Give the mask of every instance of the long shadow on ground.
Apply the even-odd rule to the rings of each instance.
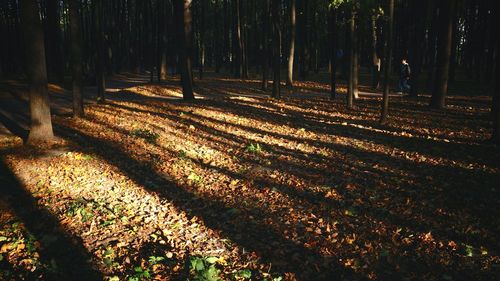
[[[21,220],[25,225],[28,231],[41,243],[40,256],[42,264],[56,266],[55,270],[46,272],[44,276],[36,276],[29,272],[22,273],[30,279],[61,280],[102,280],[103,276],[98,270],[94,269],[89,261],[91,256],[82,245],[82,241],[73,236],[63,229],[56,218],[47,210],[37,205],[36,201],[29,192],[27,192],[17,178],[10,170],[5,163],[1,159],[0,164],[0,175],[2,182],[0,199],[14,211],[15,216]]]
[[[178,186],[151,168],[151,163],[138,161],[132,158],[113,143],[92,137],[70,127],[58,126],[57,131],[59,135],[74,142],[80,146],[90,148],[92,153],[96,154],[118,168],[130,178],[148,190],[154,192],[167,199],[183,210],[190,216],[196,216],[202,218],[208,228],[221,231],[223,235],[232,241],[248,250],[257,252],[262,258],[262,262],[273,264],[273,271],[280,272],[295,272],[301,280],[307,280],[312,276],[316,276],[317,280],[326,280],[330,277],[337,278],[343,277],[362,281],[363,277],[338,264],[334,258],[326,258],[311,250],[284,238],[281,234],[274,231],[268,226],[260,224],[255,221],[245,220],[221,220],[221,215],[227,212],[229,208],[224,203],[203,199]],[[162,186],[161,190],[150,188],[152,182],[156,186]],[[318,268],[312,266],[318,265],[318,261],[321,261]],[[294,262],[289,261],[293,255]],[[254,213],[260,213],[256,209]]]

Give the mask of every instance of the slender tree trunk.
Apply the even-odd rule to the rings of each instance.
[[[154,0],[145,0],[146,10],[145,10],[147,22],[146,20],[146,34],[148,42],[147,45],[147,49],[150,50],[147,54],[147,59],[149,60],[150,78],[150,83],[154,83],[154,75],[157,58],[158,51],[156,47],[157,47],[157,43],[155,39],[157,32],[156,28],[159,27],[155,23],[156,17],[156,13],[153,12],[153,5]]]
[[[157,39],[156,37],[157,43],[156,47],[157,51],[157,75],[158,83],[166,79],[167,73],[167,66],[165,48],[165,29],[166,23],[165,25],[165,20],[166,2],[159,0],[157,3]]]
[[[352,77],[353,89],[352,96],[354,100],[359,98],[359,91],[358,87],[359,83],[359,45],[356,24],[356,17],[354,17],[354,24],[355,22],[354,32],[351,36],[353,41],[352,40],[353,45],[352,52],[352,72],[353,70],[351,77]]]
[[[220,7],[218,2],[217,1],[214,5],[214,29],[215,27],[214,36],[214,43],[213,43],[215,59],[215,73],[219,73],[222,60],[222,56],[221,51],[222,50],[221,45],[223,42],[221,36],[221,28],[219,23],[220,17]]]
[[[269,39],[270,13],[270,0],[265,0],[265,9],[263,23],[263,42],[262,71],[262,79],[261,88],[263,91],[267,90],[268,84],[268,80],[269,58]]]
[[[336,96],[336,77],[337,63],[336,58],[337,38],[336,26],[337,16],[337,12],[334,7],[330,7],[329,22],[330,44],[329,49],[330,47],[330,79],[331,83],[330,88],[330,98],[333,100]]]
[[[243,9],[243,5],[241,4],[244,3],[240,1],[239,3],[240,7],[240,17],[239,15],[240,21],[240,44],[239,42],[240,47],[241,67],[242,78],[247,79],[248,79],[248,63],[247,58],[246,41],[247,35],[246,20],[245,18],[245,22],[243,21],[244,17],[241,15],[245,15],[245,9]],[[248,0],[247,1],[244,2],[248,2]]]
[[[180,50],[181,62],[181,82],[183,90],[183,96],[184,100],[193,100],[194,98],[192,80],[192,68],[191,64],[192,44],[192,15],[191,11],[192,7],[192,0],[176,0],[178,3],[177,11],[181,15],[178,17],[183,23],[178,25],[181,27],[180,35],[181,33],[181,44],[182,46]]]
[[[299,69],[300,79],[305,80],[307,76],[307,67],[309,54],[308,47],[308,2],[310,0],[300,0],[301,6],[300,4],[301,11],[299,19],[300,41],[300,54]]]
[[[295,48],[296,26],[296,0],[290,0],[290,30],[289,53],[288,59],[287,78],[286,83],[288,87],[293,87],[293,74],[294,58]]]
[[[228,4],[228,0],[223,0],[224,19],[223,28],[223,36],[224,40],[223,45],[223,61],[228,69],[229,67],[230,69],[230,44],[231,46],[230,37],[230,24]]]
[[[500,53],[499,55],[500,49],[500,40],[497,36],[496,40],[495,57],[495,64],[494,68],[496,81],[493,90],[492,108],[493,130],[492,137],[492,141],[498,145],[500,145],[500,82],[497,77],[500,77]],[[496,22],[496,26],[491,25],[493,29],[492,31],[498,34],[500,23],[500,14],[497,8],[496,10],[493,11],[493,16],[494,16],[492,20]]]
[[[355,67],[354,67],[357,62],[356,58],[355,60],[356,54],[355,27],[356,23],[355,22],[356,12],[353,6],[350,11],[349,28],[349,79],[348,83],[347,104],[347,108],[352,110],[353,106],[353,102],[355,89]]]
[[[388,118],[389,102],[389,98],[390,84],[389,86],[391,69],[392,57],[393,34],[394,24],[393,26],[394,18],[394,0],[388,0],[388,8],[389,12],[388,19],[386,24],[388,32],[387,36],[385,36],[384,47],[384,61],[383,65],[384,69],[384,88],[381,114],[380,123],[385,124]]]
[[[280,64],[281,56],[280,58],[281,52],[281,41],[280,18],[280,13],[281,5],[280,0],[272,0],[272,8],[273,30],[273,84],[272,97],[277,98],[281,97],[280,74],[280,70],[281,62]]]
[[[73,103],[73,115],[76,117],[81,117],[84,115],[83,98],[83,94],[82,77],[83,73],[82,68],[82,52],[81,48],[82,44],[82,39],[81,26],[80,13],[81,7],[80,0],[70,0],[69,3],[71,42],[71,57],[72,79]]]
[[[105,82],[104,59],[104,35],[103,24],[104,26],[103,17],[103,5],[102,1],[98,1],[94,3],[96,24],[96,64],[96,71],[97,93],[97,97],[98,101],[103,102],[105,99],[104,92],[105,94]]]
[[[200,40],[199,61],[199,79],[202,80],[203,78],[204,69],[205,63],[205,9],[206,1],[201,1],[200,6],[201,11],[200,15],[201,19],[200,30]]]
[[[430,105],[435,108],[441,109],[445,107],[445,100],[448,89],[449,71],[452,44],[453,28],[453,22],[455,10],[456,0],[443,0],[439,2],[440,6],[439,10],[440,16],[440,21],[438,38],[436,74]]]
[[[380,74],[380,58],[377,51],[378,40],[377,31],[377,16],[375,11],[371,16],[371,46],[372,68],[372,88],[376,90],[379,86]]]
[[[235,67],[235,77],[240,78],[242,77],[244,65],[243,67],[243,41],[241,31],[241,9],[240,0],[233,0],[233,7],[235,20],[234,29],[234,36],[235,34],[234,42],[236,58]]]
[[[30,102],[31,124],[30,131],[28,136],[27,143],[32,144],[42,141],[50,141],[53,137],[53,133],[47,85],[47,74],[45,56],[44,35],[39,15],[39,9],[36,1],[28,0],[23,0],[20,2],[21,8],[21,18],[23,35],[25,50],[26,73],[29,81],[29,94]]]

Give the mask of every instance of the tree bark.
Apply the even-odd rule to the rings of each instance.
[[[336,96],[336,75],[337,65],[336,56],[337,40],[336,36],[337,36],[336,30],[337,12],[334,7],[330,7],[329,22],[330,44],[329,49],[330,47],[330,82],[331,80],[330,87],[330,98],[333,100]]]
[[[181,33],[181,44],[182,46],[180,50],[181,62],[181,82],[183,90],[183,96],[184,100],[193,100],[194,98],[192,80],[192,64],[191,66],[192,58],[191,60],[192,52],[192,15],[191,11],[192,7],[192,0],[176,0],[178,3],[177,12],[181,15],[178,17],[183,23],[178,25],[181,27],[180,35]]]
[[[105,99],[104,92],[105,94],[105,82],[104,59],[104,35],[103,24],[104,26],[103,17],[103,5],[102,1],[98,1],[94,3],[96,26],[96,72],[97,96],[98,101],[103,102]]]
[[[71,57],[72,79],[73,105],[73,115],[76,117],[83,117],[84,113],[83,98],[82,75],[83,75],[82,64],[82,39],[81,24],[80,13],[81,7],[80,0],[70,0],[69,3],[71,42]]]
[[[289,53],[288,59],[287,78],[286,83],[288,87],[293,87],[293,74],[294,58],[295,48],[296,26],[296,1],[294,0],[290,0],[290,30]]]
[[[39,9],[36,1],[28,0],[23,0],[20,2],[21,10],[21,17],[23,37],[25,44],[25,52],[26,72],[29,83],[29,92],[30,104],[31,122],[30,131],[28,136],[27,143],[32,144],[42,141],[48,141],[53,139],[53,133],[47,85],[47,76],[44,41],[44,35],[39,15]]]
[[[379,86],[380,80],[380,61],[379,63],[380,57],[377,51],[378,40],[377,31],[377,14],[376,16],[377,11],[375,11],[371,16],[371,46],[372,68],[372,88],[376,90]]]
[[[308,0],[301,0],[300,3],[301,12],[299,17],[300,43],[300,54],[299,69],[300,79],[305,80],[308,73],[307,67],[309,55],[308,44]]]
[[[384,61],[383,65],[384,69],[384,87],[383,98],[382,102],[380,123],[385,124],[388,118],[389,102],[390,78],[392,59],[393,32],[394,26],[393,24],[394,20],[394,0],[388,0],[388,9],[389,11],[388,20],[386,24],[388,32],[387,36],[385,36],[384,45]]]
[[[347,108],[352,110],[353,106],[353,102],[355,90],[355,65],[357,62],[355,48],[356,50],[355,27],[356,23],[355,20],[356,16],[356,12],[354,7],[352,7],[350,12],[349,27],[349,73],[347,99]]]
[[[261,88],[263,91],[267,90],[268,84],[269,57],[269,39],[270,13],[270,0],[265,0],[265,10],[263,22],[263,45],[262,68],[262,79]]]
[[[199,79],[202,80],[203,78],[205,63],[205,9],[206,9],[205,5],[206,1],[201,1],[200,6],[201,11],[200,16],[201,20],[200,29],[200,38],[199,63]]]
[[[453,23],[456,1],[457,0],[443,0],[439,2],[439,10],[440,18],[438,38],[436,70],[436,75],[430,105],[435,108],[442,109],[446,106],[445,100],[448,89],[449,71],[451,53],[453,30]]]
[[[496,53],[495,60],[495,67],[494,65],[495,73],[495,77],[496,79],[493,91],[492,107],[491,112],[492,110],[492,121],[493,126],[492,141],[498,145],[500,145],[500,82],[497,77],[500,77],[500,57],[499,53],[500,51],[500,40],[497,36],[496,40],[496,44],[495,53]],[[493,10],[493,16],[494,16],[492,20],[496,22],[495,26],[492,25],[493,30],[492,31],[498,34],[500,23],[500,14],[498,10]]]
[[[273,29],[273,84],[272,97],[277,98],[281,98],[280,75],[280,70],[281,62],[280,64],[281,46],[281,41],[280,18],[280,7],[281,9],[280,0],[272,0],[272,7]]]

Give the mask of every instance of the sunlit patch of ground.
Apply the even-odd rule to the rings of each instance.
[[[427,109],[426,99],[409,100],[398,97],[392,99],[390,123],[385,126],[378,125],[379,97],[366,97],[357,102],[356,110],[347,111],[342,100],[328,101],[327,85],[313,82],[297,83],[297,89],[304,88],[304,93],[285,94],[282,100],[272,100],[260,88],[259,81],[210,78],[205,81],[196,81],[195,91],[205,98],[190,102],[182,102],[179,87],[168,84],[134,86],[110,93],[110,102],[88,106],[85,119],[54,117],[56,132],[65,140],[48,155],[18,148],[5,151],[4,159],[40,205],[48,209],[73,236],[80,237],[96,268],[106,276],[170,279],[207,274],[219,275],[224,279],[270,280],[281,277],[285,280],[377,279],[382,280],[455,280],[468,279],[491,280],[498,269],[498,185],[500,172],[498,148],[483,143],[489,136],[487,106],[481,99],[454,98],[446,112]],[[12,264],[19,264],[19,256],[6,250],[1,255]],[[7,219],[2,231],[12,227],[12,219]]]

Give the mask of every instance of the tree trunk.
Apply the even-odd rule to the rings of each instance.
[[[296,1],[294,0],[290,0],[290,30],[289,53],[288,59],[287,78],[286,83],[288,87],[293,87],[293,73],[294,59],[295,47],[296,25]]]
[[[98,1],[94,3],[96,24],[96,70],[97,93],[97,97],[98,101],[103,102],[105,99],[104,92],[105,94],[105,82],[104,59],[104,35],[103,24],[104,26],[103,17],[103,5],[102,1]]]
[[[350,12],[349,27],[349,77],[348,81],[347,104],[347,108],[352,110],[353,106],[353,102],[355,89],[355,78],[354,80],[355,73],[355,69],[354,65],[356,64],[357,60],[355,59],[356,55],[356,51],[355,28],[356,23],[355,22],[356,12],[354,7],[352,7]]]
[[[492,141],[498,145],[500,145],[500,82],[497,77],[500,77],[500,54],[499,56],[500,48],[500,40],[497,36],[496,40],[495,57],[495,67],[494,65],[495,73],[495,79],[496,77],[495,85],[493,91],[492,108],[493,130],[492,137]],[[500,21],[500,15],[498,10],[493,10],[493,16],[494,16],[492,20],[496,22],[496,26],[492,26],[492,33],[496,31],[496,34],[498,34]]]
[[[359,48],[358,35],[357,33],[358,31],[356,27],[356,17],[353,18],[354,22],[354,32],[352,35],[351,33],[353,46],[352,49],[352,76],[351,74],[353,87],[352,90],[352,96],[354,100],[359,98],[359,93],[358,87],[359,83]]]
[[[29,94],[30,102],[31,124],[30,131],[28,136],[27,143],[32,144],[42,141],[50,141],[53,137],[53,133],[47,85],[47,74],[45,57],[44,36],[39,14],[39,9],[36,1],[28,0],[21,0],[21,18],[23,35],[25,50],[26,73],[29,81]]]
[[[300,54],[299,69],[300,79],[305,80],[307,76],[307,66],[309,54],[308,47],[308,0],[300,0],[301,6],[300,4],[301,11],[299,19],[300,41]]]
[[[376,16],[377,11],[375,11],[371,16],[371,46],[372,68],[372,88],[376,90],[379,86],[380,74],[380,58],[377,51],[378,40],[377,31],[377,14]]]
[[[389,86],[391,69],[392,57],[393,34],[394,8],[394,0],[388,0],[388,8],[389,12],[388,19],[386,26],[387,26],[388,33],[385,37],[384,44],[384,61],[383,65],[384,69],[384,88],[381,114],[380,123],[384,124],[387,122],[389,106],[389,96],[390,84]]]
[[[336,30],[337,12],[334,7],[330,7],[329,23],[330,47],[329,45],[330,51],[330,78],[331,83],[330,88],[330,98],[333,100],[336,96],[336,73],[337,67],[336,56],[337,40],[336,36],[337,36]]]
[[[200,16],[201,16],[200,33],[200,38],[199,63],[199,79],[202,80],[203,78],[204,69],[205,63],[205,15],[205,5],[206,1],[201,1],[200,6],[201,11]]]
[[[265,5],[266,5],[264,14],[263,25],[263,42],[262,71],[262,79],[261,88],[263,91],[267,90],[268,84],[268,80],[269,58],[269,39],[270,13],[270,0],[265,0]]]
[[[181,68],[181,82],[183,90],[183,96],[184,100],[193,100],[194,98],[192,80],[192,68],[191,64],[192,42],[192,15],[191,11],[192,5],[192,0],[176,0],[178,3],[177,12],[180,14],[178,18],[182,21],[182,24],[179,24],[181,31],[180,30],[181,38],[181,46],[180,53],[181,60],[180,64]]]
[[[272,97],[277,98],[281,98],[280,79],[280,67],[281,41],[280,18],[280,11],[281,7],[280,2],[282,0],[272,0],[272,8],[273,30],[273,84]]]
[[[69,3],[71,42],[71,57],[72,79],[73,103],[73,115],[76,117],[81,117],[84,115],[83,98],[82,75],[83,75],[82,66],[82,41],[81,24],[80,13],[81,7],[80,0],[70,0]]]
[[[240,40],[241,40],[240,45],[240,51],[242,75],[242,78],[247,79],[248,79],[248,67],[247,54],[246,45],[247,31],[246,22],[243,22],[243,17],[241,16],[245,14],[245,9],[243,9],[243,2],[240,1],[239,6],[240,4],[240,27],[241,31]],[[248,2],[248,0],[247,1],[244,2]]]
[[[439,2],[440,7],[439,8],[440,19],[438,37],[436,71],[436,75],[430,105],[435,108],[441,109],[445,107],[445,99],[448,89],[449,71],[453,31],[453,22],[455,10],[456,0],[443,0]]]

